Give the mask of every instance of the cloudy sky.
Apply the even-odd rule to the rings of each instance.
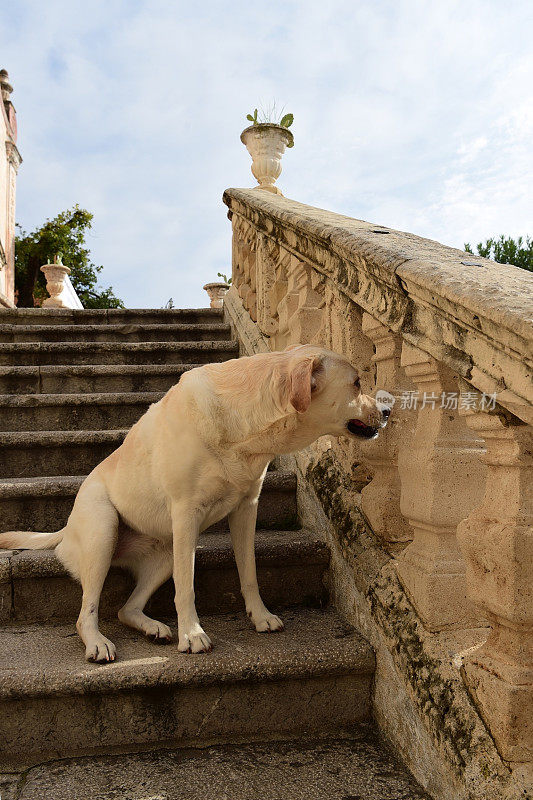
[[[230,269],[230,228],[220,196],[227,186],[254,186],[249,157],[239,138],[248,111],[274,100],[294,114],[295,148],[285,153],[280,184],[286,197],[459,246],[497,234],[533,234],[531,179],[533,168],[533,3],[529,0],[299,0],[175,2],[152,0],[46,0],[3,0],[1,20],[2,66],[9,70],[19,122],[19,147],[24,160],[19,173],[17,217],[27,230],[77,202],[95,214],[90,243],[95,263],[104,264],[103,280],[131,307],[162,307],[171,296],[176,306],[206,305],[203,283]]]

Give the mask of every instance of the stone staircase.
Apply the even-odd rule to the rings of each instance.
[[[405,800],[426,797],[377,739],[370,717],[374,656],[369,644],[328,606],[325,584],[329,555],[324,543],[298,525],[295,475],[272,468],[265,481],[258,514],[257,557],[259,582],[265,602],[285,619],[286,631],[279,635],[257,635],[246,618],[225,522],[202,534],[197,556],[196,589],[198,610],[215,647],[213,653],[195,656],[178,654],[175,644],[160,648],[119,624],[115,615],[133,585],[127,575],[115,569],[104,589],[101,607],[102,631],[116,643],[120,659],[111,665],[87,664],[74,626],[81,600],[81,588],[67,576],[52,551],[0,552],[0,794],[2,800],[130,798],[134,800],[304,798]],[[83,476],[120,444],[129,426],[187,370],[198,364],[237,357],[238,347],[218,310],[132,310],[82,311],[22,309],[0,313],[0,530],[20,529],[52,531],[64,526]],[[173,588],[169,581],[150,601],[148,614],[169,620],[175,631]]]

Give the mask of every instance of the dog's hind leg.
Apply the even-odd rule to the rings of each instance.
[[[114,661],[116,653],[114,644],[100,633],[98,625],[98,614],[101,591],[110,566],[117,539],[118,514],[109,497],[105,485],[98,476],[94,475],[89,477],[80,490],[66,528],[63,540],[56,550],[58,557],[80,581],[83,591],[81,608],[76,627],[79,635],[86,647],[86,660],[102,663]]]
[[[172,574],[172,553],[170,548],[154,550],[147,554],[130,566],[137,581],[135,588],[124,606],[119,610],[118,615],[119,620],[128,627],[138,630],[157,643],[169,643],[172,639],[172,632],[167,625],[149,617],[143,611],[144,607],[151,596]]]

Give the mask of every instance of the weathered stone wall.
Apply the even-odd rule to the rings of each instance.
[[[332,590],[336,605],[369,637],[379,657],[374,699],[376,720],[420,780],[436,798],[526,798],[533,750],[533,677],[531,655],[533,604],[527,569],[531,570],[531,431],[533,386],[531,379],[533,313],[533,276],[512,267],[495,263],[417,237],[326,212],[258,191],[229,189],[224,195],[233,227],[233,286],[226,298],[225,310],[245,353],[282,349],[293,342],[313,342],[345,354],[359,369],[364,391],[384,389],[402,397],[379,441],[362,444],[324,438],[291,460],[299,475],[300,504],[309,525],[324,531],[333,553]],[[419,398],[417,408],[409,408],[406,398]],[[456,408],[449,400],[460,392]]]

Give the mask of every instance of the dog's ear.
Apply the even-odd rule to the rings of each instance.
[[[290,405],[299,413],[304,413],[308,409],[311,402],[312,392],[316,390],[318,385],[317,380],[318,375],[323,367],[321,359],[317,356],[310,356],[297,360],[290,370],[290,378],[289,401]]]

